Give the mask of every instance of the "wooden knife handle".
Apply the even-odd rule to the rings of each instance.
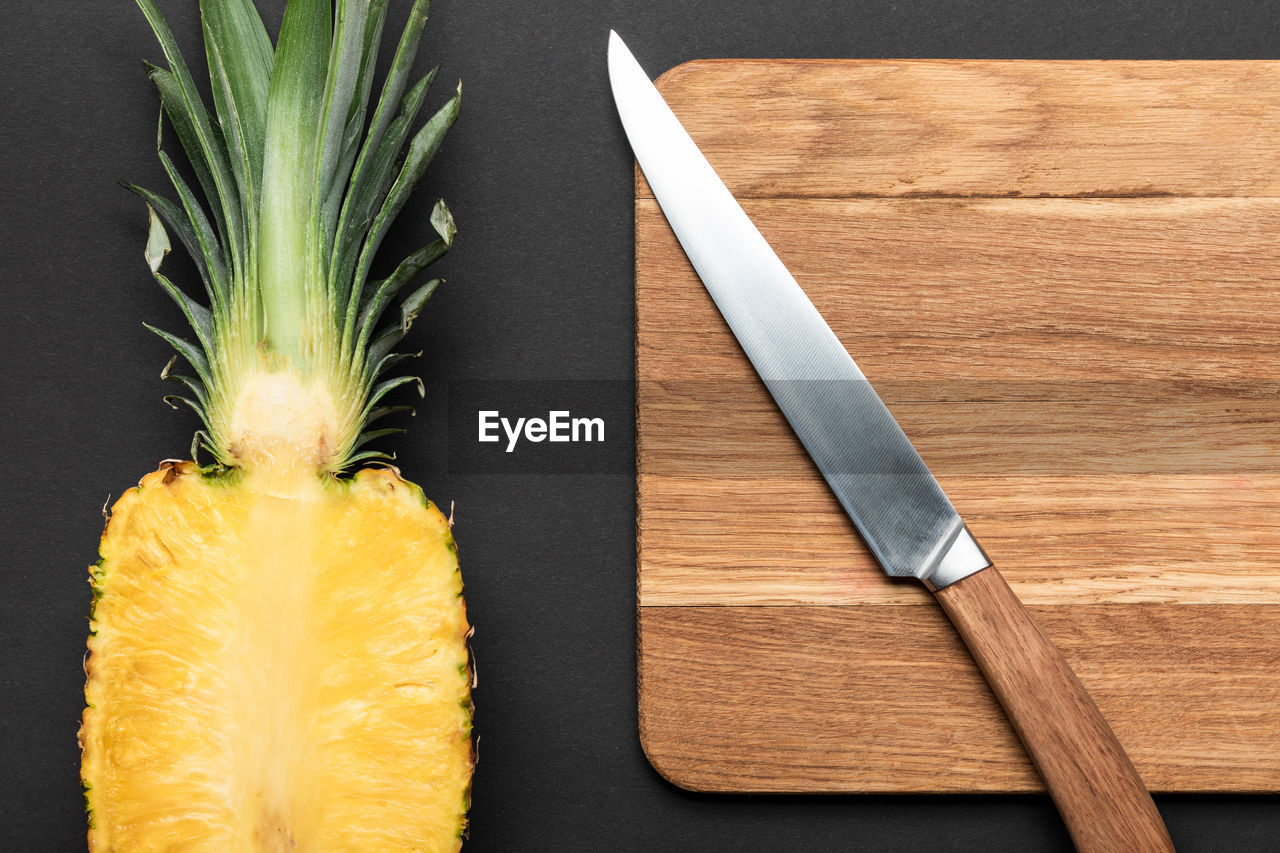
[[[1080,853],[1156,853],[1175,850],[1164,823],[1133,764],[1083,685],[995,568],[991,566],[934,593],[980,667],[1042,777]]]

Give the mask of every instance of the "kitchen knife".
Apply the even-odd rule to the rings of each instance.
[[[1166,828],[1135,768],[1082,684],[988,559],[910,442],[847,351],[705,159],[617,34],[611,31],[608,55],[610,81],[621,121],[644,175],[689,259],[766,386],[887,575],[917,577],[934,593],[984,674],[1041,775],[1081,853],[1173,850]]]

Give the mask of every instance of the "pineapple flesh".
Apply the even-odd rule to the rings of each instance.
[[[452,850],[458,846],[471,764],[465,616],[455,550],[444,515],[392,469],[365,469],[349,480],[301,478],[289,489],[238,473],[203,474],[190,462],[167,464],[118,500],[101,542],[101,563],[93,570],[94,608],[83,731],[83,772],[92,813],[91,850],[310,851]]]
[[[214,461],[167,461],[114,504],[91,575],[94,594],[81,741],[90,850],[243,853],[269,851],[452,851],[460,848],[466,824],[473,761],[467,619],[451,523],[408,481],[368,443],[393,430],[369,428],[373,421],[408,410],[383,398],[418,379],[385,374],[405,356],[392,352],[440,281],[411,286],[418,274],[452,246],[455,225],[442,201],[431,214],[436,239],[379,280],[369,280],[373,255],[458,113],[457,94],[415,131],[412,127],[435,71],[408,85],[428,3],[416,0],[380,94],[373,96],[372,79],[387,0],[290,0],[274,47],[251,0],[204,0],[200,3],[215,109],[208,110],[154,0],[137,0],[161,43],[169,69],[147,66],[166,116],[200,184],[198,195],[160,152],[179,202],[136,187],[151,212],[145,255],[152,274],[181,307],[197,340],[155,330],[175,348],[191,374],[165,368],[203,424],[192,447]],[[160,272],[174,232],[194,259],[208,300],[198,302]]]

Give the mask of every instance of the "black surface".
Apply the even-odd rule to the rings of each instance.
[[[457,248],[441,266],[449,280],[415,331],[434,389],[473,381],[629,380],[632,372],[632,161],[610,101],[604,63],[607,30],[616,27],[651,73],[699,57],[1272,58],[1280,52],[1280,5],[1247,2],[1031,3],[1003,0],[780,3],[775,0],[515,3],[439,1],[428,29],[422,63],[442,62],[442,79],[465,79],[463,114],[418,198],[392,242],[391,254],[417,247],[433,197],[446,196],[461,226]],[[166,185],[152,145],[157,106],[138,60],[162,58],[141,15],[128,0],[26,3],[0,5],[0,119],[3,297],[0,313],[0,475],[4,483],[0,564],[0,851],[71,851],[84,848],[76,743],[89,592],[84,568],[95,558],[101,506],[167,457],[186,456],[194,419],[164,406],[159,371],[169,355],[140,321],[181,322],[142,264],[145,216],[140,203],[115,184],[125,178],[160,190]],[[1070,847],[1049,800],[1039,797],[726,797],[689,795],[666,784],[648,767],[636,739],[633,482],[629,469],[577,474],[495,473],[482,466],[449,469],[445,416],[440,406],[396,446],[405,471],[442,505],[454,500],[481,680],[477,721],[481,738],[470,851],[1052,851]],[[1280,851],[1280,800],[1248,797],[1164,797],[1158,800],[1181,851]],[[162,2],[189,56],[198,58],[196,0]],[[278,21],[282,0],[269,0],[269,21]]]

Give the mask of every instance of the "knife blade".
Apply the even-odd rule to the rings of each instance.
[[[740,345],[877,561],[888,575],[917,577],[932,591],[972,653],[1045,782],[1079,851],[1172,851],[1167,830],[1137,771],[1079,679],[1003,580],[867,378],[695,144],[616,32],[609,32],[608,73],[619,116],[638,163],[674,233]]]

